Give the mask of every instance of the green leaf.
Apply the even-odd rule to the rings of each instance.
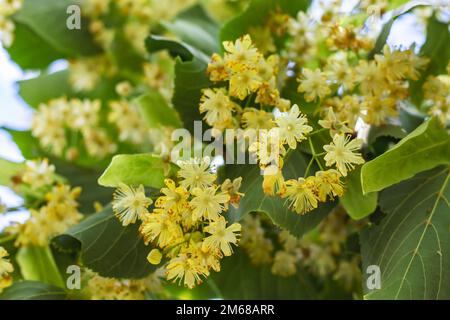
[[[42,75],[36,78],[27,80],[19,81],[19,94],[27,104],[35,108],[37,108],[41,103],[45,103],[53,99],[74,94],[74,92],[68,80],[68,71],[60,71],[52,74]]]
[[[427,31],[427,38],[425,43],[421,49],[420,54],[430,59],[430,61],[426,69],[422,72],[419,81],[411,82],[410,91],[412,96],[412,100],[419,106],[423,99],[423,92],[422,87],[428,76],[440,74],[446,74],[446,68],[449,62],[450,56],[450,32],[448,28],[448,23],[440,22],[434,15],[428,20]]]
[[[82,191],[77,201],[80,205],[78,209],[81,212],[85,214],[90,213],[94,210],[94,202],[98,202],[104,205],[108,204],[112,198],[112,190],[110,189],[99,186],[95,181],[101,176],[101,171],[90,168],[86,168],[57,159],[51,158],[50,162],[56,166],[56,172],[64,177],[72,187],[81,187]]]
[[[43,69],[49,65],[54,61],[63,58],[63,55],[45,42],[33,32],[31,28],[22,23],[15,21],[14,40],[11,46],[7,50],[11,59],[23,69]]]
[[[166,101],[159,92],[155,91],[149,91],[144,95],[136,99],[136,103],[143,118],[147,124],[151,128],[156,128],[162,126],[167,126],[175,128],[178,128],[182,126],[181,122],[175,109],[171,108]]]
[[[97,85],[95,89],[89,92],[76,92],[69,83],[69,70],[64,70],[49,74],[44,74],[32,79],[20,81],[18,82],[20,95],[27,104],[34,108],[38,108],[41,103],[46,103],[52,99],[66,97],[69,99],[74,98],[78,98],[99,99],[103,101],[108,101],[116,98],[115,89],[115,81],[108,79],[104,79]]]
[[[85,55],[91,55],[99,52],[99,49],[92,38],[88,31],[88,20],[82,19],[81,23],[81,29],[69,30],[67,27],[66,22],[69,17],[67,13],[67,8],[71,5],[80,5],[79,1],[67,0],[42,0],[38,1],[32,0],[25,0],[21,9],[13,17],[14,21],[25,25],[31,29],[41,40],[45,45],[49,45],[57,51],[67,57],[77,57]],[[40,45],[33,49],[40,50]]]
[[[67,296],[65,291],[61,288],[46,284],[41,282],[31,281],[22,281],[13,284],[12,286],[4,290],[4,291],[0,296],[0,300],[65,300]]]
[[[407,134],[407,132],[401,126],[390,124],[385,124],[387,125],[375,126],[371,126],[369,133],[367,142],[369,145],[373,143],[380,137],[391,137],[393,138],[400,139],[404,138]]]
[[[352,219],[357,220],[363,219],[374,212],[377,207],[378,196],[377,192],[370,193],[364,196],[361,185],[361,167],[359,167],[354,170],[347,175],[345,186],[346,186],[344,196],[340,198],[340,201]]]
[[[145,61],[144,57],[137,51],[126,36],[122,30],[117,30],[115,33],[114,38],[109,49],[107,53],[110,57],[112,62],[116,65],[121,72],[127,70],[136,72],[140,72]],[[150,30],[149,28],[148,32],[149,34]]]
[[[431,171],[425,172],[411,179],[394,186],[382,192],[380,198],[381,210],[387,214],[378,225],[373,225],[363,231],[361,235],[363,270],[372,265],[380,266],[381,273],[381,289],[369,291],[365,286],[366,299],[450,299],[450,272],[450,234],[449,230],[450,220],[450,183],[450,173],[448,167],[440,167]]]
[[[175,109],[179,112],[185,128],[193,132],[194,125],[194,121],[201,121],[202,117],[199,111],[199,105],[202,94],[202,90],[211,86],[212,84],[208,78],[206,72],[207,64],[196,58],[194,60],[184,62],[179,59],[176,59],[175,69],[174,92],[172,102]]]
[[[362,185],[364,193],[368,193],[378,191],[409,178],[420,172],[430,169],[442,164],[446,164],[450,163],[450,137],[437,118],[432,118],[424,123],[402,140],[394,147],[386,153],[363,165],[362,170]]]
[[[22,163],[18,163],[6,160],[7,159],[0,158],[0,185],[8,187],[12,187],[13,183],[12,178],[18,174],[22,171],[24,166]]]
[[[220,52],[220,47],[218,41],[218,25],[209,15],[205,10],[201,4],[197,4],[178,15],[172,22],[162,22],[163,26],[171,32],[176,35],[184,42],[198,49],[209,56],[216,52]]]
[[[419,6],[425,6],[430,4],[426,1],[409,1],[401,7],[393,10],[391,18],[384,24],[382,29],[377,39],[374,47],[372,51],[368,54],[368,59],[373,59],[375,55],[382,52],[383,48],[386,43],[391,31],[391,29],[395,21],[404,14],[408,13],[415,8]],[[400,5],[405,1],[394,1],[398,3],[392,5],[391,9],[394,9]]]
[[[409,133],[413,131],[423,123],[428,116],[420,111],[412,105],[408,105],[410,106],[404,106],[400,108],[399,114],[399,118],[402,128],[406,130]]]
[[[1,129],[5,130],[11,135],[12,139],[20,150],[22,154],[25,159],[32,159],[46,156],[41,148],[38,140],[32,136],[31,131],[18,131],[7,128],[2,127]]]
[[[170,164],[163,161],[160,157],[150,154],[136,154],[132,155],[118,155],[114,156],[110,164],[98,181],[99,184],[106,187],[118,187],[120,183],[136,186],[141,184],[148,187],[158,188],[158,189],[164,186],[164,179],[169,176],[172,168]]]
[[[163,50],[167,50],[174,57],[180,57],[182,61],[191,61],[195,57],[201,61],[206,64],[210,61],[209,57],[199,50],[183,42],[177,41],[162,36],[150,35],[146,40],[146,47],[149,53],[154,53]]]
[[[391,10],[395,9],[404,4],[410,2],[410,0],[390,0],[387,9],[390,10]]]
[[[84,266],[98,273],[104,277],[127,278],[143,278],[151,273],[156,267],[150,264],[146,258],[151,248],[146,247],[142,239],[139,234],[139,223],[124,227],[113,213],[111,207],[107,207],[102,212],[91,215],[88,218],[72,228],[65,234],[54,239],[55,247],[60,248],[73,250],[77,248],[76,239],[81,245],[81,260]]]
[[[262,188],[263,178],[261,174],[260,169],[257,165],[230,165],[225,168],[225,174],[227,178],[233,179],[239,177],[243,178],[240,191],[246,195],[242,197],[238,210],[231,206],[227,214],[230,221],[239,221],[247,214],[251,212],[262,212],[269,216],[274,223],[279,226],[286,229],[293,235],[300,237],[317,226],[330,212],[334,207],[336,203],[328,203],[320,204],[320,207],[302,216],[288,209],[286,201],[278,196],[266,196],[263,192]],[[297,151],[285,162],[283,173],[285,179],[296,179],[303,176],[309,161],[309,156]]]
[[[51,251],[49,247],[37,247],[33,246],[31,247],[24,247],[20,248],[17,254],[17,261],[20,267],[21,273],[25,280],[40,281],[44,283],[62,288],[65,286],[63,279],[58,269]]]
[[[265,25],[269,17],[269,14],[274,12],[278,9],[282,12],[295,16],[300,11],[306,11],[311,1],[305,0],[298,0],[294,1],[290,0],[252,0],[246,10],[241,14],[234,18],[224,25],[220,32],[220,37],[221,41],[233,41],[249,32],[249,28]]]
[[[172,103],[174,107],[178,112],[185,128],[193,132],[194,125],[194,121],[201,121],[202,117],[199,112],[199,104],[203,89],[213,86],[206,73],[207,66],[210,58],[200,51],[184,43],[178,42],[160,37],[151,36],[146,40],[147,48],[150,53],[162,50],[168,50],[170,54],[176,58],[174,71],[175,75],[174,86],[174,93],[172,99]]]
[[[222,262],[221,271],[212,275],[211,278],[224,299],[249,299],[253,300],[268,299],[288,299],[309,300],[318,298],[318,289],[311,276],[304,270],[300,268],[294,276],[288,277],[280,277],[272,274],[270,265],[261,266],[257,266],[252,265],[246,253],[242,249],[237,249],[235,253],[230,257],[225,257]]]

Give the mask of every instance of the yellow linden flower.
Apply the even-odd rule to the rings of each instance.
[[[100,100],[89,100],[87,99],[83,100],[75,99],[70,101],[70,106],[71,106],[69,114],[68,113],[67,123],[69,127],[75,130],[80,130],[86,128],[90,128],[97,125],[99,118],[99,113],[101,106]]]
[[[244,194],[239,192],[242,182],[242,177],[238,177],[232,181],[230,179],[226,179],[222,184],[221,186],[221,190],[226,193],[230,196],[230,198],[229,202],[236,208],[238,208],[241,197],[245,195]]]
[[[394,82],[398,80],[405,79],[407,75],[410,70],[410,62],[408,53],[405,51],[396,50],[392,51],[388,45],[386,44],[383,49],[383,55],[379,54],[375,55],[375,59],[379,66],[382,70],[385,76],[389,82]]]
[[[275,120],[279,128],[279,132],[282,143],[287,143],[291,149],[296,149],[297,145],[297,141],[299,142],[306,139],[305,135],[312,131],[312,127],[307,125],[308,121],[305,115],[301,114],[297,105],[295,104],[287,114],[284,114]]]
[[[370,124],[378,126],[386,123],[389,117],[394,117],[398,115],[397,107],[397,103],[395,99],[390,97],[370,96],[372,97],[366,97],[361,106],[363,110],[366,110],[366,113],[363,117],[364,121]]]
[[[220,272],[220,260],[218,259],[222,258],[222,256],[220,252],[220,249],[211,250],[205,247],[203,249],[202,246],[203,242],[199,242],[195,245],[198,247],[197,254],[198,258],[206,269],[208,270],[207,273],[209,276],[209,269],[212,269],[217,272]]]
[[[258,63],[257,67],[259,76],[260,76],[263,81],[270,82],[271,80],[275,80],[275,78],[279,70],[280,60],[279,56],[277,55],[272,55],[265,59],[262,56]]]
[[[37,111],[34,115],[32,121],[32,133],[34,137],[38,138],[42,147],[51,149],[55,155],[62,155],[64,149],[67,143],[66,140],[66,135],[64,127],[64,123],[65,113],[69,107],[66,99],[51,100],[48,104],[40,104]]]
[[[108,115],[108,121],[116,126],[119,132],[119,141],[129,141],[135,144],[140,144],[144,142],[149,135],[146,125],[139,113],[136,107],[132,104],[125,100],[118,101],[112,101],[109,103],[110,111]]]
[[[410,79],[415,81],[419,79],[420,75],[420,71],[418,70],[423,70],[429,64],[430,60],[429,58],[425,57],[421,57],[417,56],[411,48],[406,51],[409,59],[409,69],[407,72],[406,76]]]
[[[325,128],[330,130],[330,134],[333,136],[334,134],[338,134],[342,133],[343,134],[350,133],[354,132],[352,130],[348,128],[346,124],[338,120],[334,112],[332,107],[328,107],[328,111],[325,119],[321,120],[318,121],[319,125]]]
[[[353,70],[349,65],[346,58],[342,59],[331,59],[328,63],[325,70],[328,75],[329,75],[329,79],[334,81],[339,85],[343,87],[344,90],[353,90],[355,83],[355,76]]]
[[[326,202],[328,195],[332,200],[334,197],[338,197],[343,196],[344,192],[343,184],[340,179],[342,175],[336,170],[333,169],[325,171],[320,171],[316,172],[315,177],[316,186],[318,197],[321,202]]]
[[[180,185],[189,190],[196,188],[206,188],[212,185],[216,179],[216,175],[209,171],[210,167],[210,159],[206,157],[202,159],[192,159],[185,161],[178,161],[177,163],[180,168],[178,172],[178,176],[182,179]]]
[[[205,89],[202,96],[199,109],[201,114],[206,112],[204,119],[210,126],[215,127],[219,125],[224,123],[231,122],[232,118],[232,112],[236,109],[237,105],[233,102],[231,100],[227,94],[225,89]]]
[[[140,233],[143,235],[145,243],[147,244],[157,239],[157,244],[162,248],[171,245],[179,243],[183,241],[183,233],[179,225],[174,221],[170,215],[162,210],[155,209],[152,213],[145,216],[142,223],[140,227]]]
[[[268,131],[260,131],[257,141],[253,142],[248,148],[249,152],[256,154],[259,161],[260,167],[265,167],[269,165],[278,165],[280,161],[280,157],[286,153],[286,150],[283,146],[279,131],[279,128],[274,128]]]
[[[152,249],[147,257],[147,259],[151,264],[156,265],[160,264],[162,257],[162,253],[157,249]]]
[[[343,176],[347,176],[347,171],[353,169],[355,164],[362,164],[365,162],[360,153],[355,151],[360,150],[363,141],[360,139],[355,139],[351,140],[351,136],[347,135],[340,135],[336,134],[333,138],[333,142],[323,147],[327,153],[324,158],[327,166],[331,166],[335,163],[338,170]]]
[[[180,212],[184,210],[187,206],[187,200],[189,196],[189,192],[185,188],[181,186],[177,187],[174,181],[170,179],[165,179],[165,183],[167,188],[161,188],[161,193],[165,195],[159,197],[156,201],[155,205],[160,208],[164,208],[166,210],[170,213],[175,212]]]
[[[348,127],[354,131],[356,124],[357,120],[361,117],[362,113],[360,98],[356,95],[345,95],[342,99],[338,99],[339,103],[339,110],[336,115],[339,121],[346,123]]]
[[[52,190],[45,195],[45,199],[48,203],[37,210],[30,209],[30,218],[23,224],[18,227],[18,237],[16,241],[16,245],[21,246],[28,246],[30,245],[43,246],[47,245],[50,239],[55,236],[66,232],[68,228],[78,223],[83,217],[77,209],[78,205],[77,199],[81,192],[81,188],[77,187],[72,189],[68,185],[58,184],[52,188]]]
[[[115,88],[116,93],[122,97],[128,97],[131,93],[133,89],[133,88],[130,82],[126,81],[121,81],[123,82],[118,83]]]
[[[256,91],[261,86],[262,80],[258,73],[256,69],[252,68],[244,68],[241,70],[231,75],[229,85],[229,92],[231,96],[239,98],[240,100],[244,100],[248,95]]]
[[[327,83],[327,78],[325,74],[318,69],[315,70],[305,69],[303,71],[303,79],[299,79],[300,84],[297,91],[305,93],[305,100],[309,102],[318,99],[316,98],[322,99],[331,93],[329,86]]]
[[[225,207],[225,203],[229,202],[230,196],[223,192],[216,193],[218,187],[212,186],[204,189],[198,188],[193,189],[191,192],[194,197],[191,201],[190,204],[193,209],[192,213],[194,222],[202,217],[209,220],[217,220],[220,216],[219,214],[223,211]]]
[[[318,204],[317,198],[315,194],[315,182],[314,177],[309,177],[306,179],[302,178],[298,178],[298,180],[290,180],[286,181],[286,191],[284,195],[282,195],[283,198],[287,198],[291,202],[290,206],[293,210],[299,214],[304,214],[316,208]]]
[[[284,251],[278,251],[275,255],[273,264],[271,270],[271,272],[275,275],[283,277],[289,277],[297,273],[297,266],[298,258],[294,254]]]
[[[441,122],[442,124],[447,125],[450,121],[450,97],[447,97],[447,99],[446,103],[436,105],[431,108],[428,113],[433,116],[437,116]]]
[[[433,103],[437,103],[439,104],[444,103],[448,96],[450,91],[450,77],[446,76],[429,76],[425,82],[423,86],[424,94],[424,98],[431,101]]]
[[[88,58],[72,60],[69,63],[69,81],[73,88],[77,91],[90,91],[94,89],[101,79],[102,67],[102,63],[100,63],[100,57],[96,57],[92,58]]]
[[[220,249],[222,253],[226,256],[230,256],[232,253],[232,249],[231,244],[236,245],[238,240],[237,238],[238,234],[235,234],[241,231],[241,226],[239,223],[235,223],[227,227],[226,228],[227,221],[222,216],[217,220],[212,222],[204,228],[204,231],[212,235],[204,238],[203,246],[211,250]]]
[[[34,189],[38,189],[44,186],[48,186],[53,184],[55,171],[55,166],[49,164],[48,159],[44,159],[41,161],[26,161],[25,165],[26,165],[25,171],[22,176],[22,181],[30,185]]]
[[[5,288],[11,285],[12,281],[12,278],[10,274],[14,271],[13,265],[10,262],[6,257],[8,256],[8,252],[2,247],[0,247],[0,292]]]
[[[271,263],[272,258],[271,256],[273,249],[273,244],[271,239],[265,236],[265,230],[261,224],[261,218],[257,215],[247,214],[244,218],[242,224],[242,236],[239,243],[240,246],[245,249],[252,263],[256,265],[267,264]]]
[[[262,187],[265,195],[273,196],[277,193],[281,195],[285,193],[285,181],[281,169],[276,170],[276,173],[272,172],[272,167],[269,168],[264,170]]]
[[[103,158],[116,152],[117,146],[108,135],[107,131],[102,128],[98,128],[91,127],[93,128],[84,128],[82,131],[82,135],[85,141],[85,146],[89,155],[96,158]]]
[[[95,17],[99,16],[108,12],[110,3],[110,0],[83,0],[83,10],[85,10],[85,13],[90,16]]]
[[[0,16],[0,43],[6,48],[10,47],[12,44],[14,40],[14,36],[15,26],[14,22],[9,19],[4,18]]]
[[[206,276],[207,272],[200,262],[199,258],[186,253],[180,253],[176,258],[171,259],[166,268],[167,270],[167,279],[184,283],[184,285],[191,289],[195,287],[196,284],[200,284],[202,281],[201,276]]]
[[[221,56],[216,53],[214,53],[211,58],[211,61],[208,65],[207,72],[209,75],[211,81],[218,82],[228,79],[229,75],[226,69],[226,65],[224,60],[223,60]]]
[[[269,129],[273,128],[275,124],[273,120],[273,114],[263,110],[259,110],[254,108],[245,108],[241,120],[244,128],[254,129],[256,130],[265,129]]]
[[[235,72],[240,72],[243,67],[254,67],[261,57],[261,55],[252,43],[251,37],[247,34],[233,42],[229,41],[222,42],[226,52],[225,56],[225,60],[228,68]]]
[[[114,193],[114,199],[112,205],[114,211],[117,216],[124,226],[135,223],[138,218],[142,220],[148,212],[147,207],[151,205],[153,201],[149,198],[146,197],[144,188],[141,184],[138,188],[134,188],[121,183]]]
[[[360,84],[360,89],[364,95],[374,95],[381,94],[386,87],[385,76],[383,69],[378,66],[376,62],[372,61],[368,62],[364,60],[360,60],[359,64],[356,68],[356,79]]]
[[[314,192],[315,188],[315,182],[314,177],[308,177],[307,179],[301,178],[297,180],[290,180],[286,181],[286,191],[282,198],[287,198],[291,202],[290,207],[297,213],[302,215],[318,207],[318,200]]]
[[[281,99],[278,99],[276,106],[279,110],[281,112],[287,112],[291,107],[291,101],[287,99],[279,98]]]
[[[278,103],[280,99],[280,94],[278,90],[275,85],[275,78],[273,78],[268,82],[269,81],[262,82],[258,90],[255,102],[264,105],[276,106]]]
[[[150,88],[158,89],[163,88],[166,81],[167,76],[158,64],[154,63],[145,63],[143,66],[143,70],[146,82]]]

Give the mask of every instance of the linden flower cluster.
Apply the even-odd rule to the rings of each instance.
[[[135,106],[126,99],[109,102],[110,111],[108,115],[108,121],[117,127],[119,134],[118,141],[126,142],[130,142],[137,145],[144,143],[148,138],[150,133],[145,122],[143,120]],[[116,90],[128,90],[119,86]]]
[[[333,140],[330,144],[322,146],[326,153],[324,159],[327,167],[335,166],[337,170],[331,169],[324,171],[317,154],[315,154],[314,148],[311,142],[310,145],[313,155],[309,165],[305,173],[305,177],[301,177],[296,180],[289,180],[284,183],[285,186],[280,193],[281,198],[287,198],[290,203],[290,208],[300,214],[304,214],[313,210],[318,207],[319,202],[325,202],[330,199],[343,196],[344,192],[343,183],[340,178],[347,176],[348,172],[354,169],[355,165],[359,165],[365,162],[358,150],[362,147],[362,139],[351,139],[350,135],[336,133],[333,137]],[[321,170],[316,172],[314,176],[307,176],[309,167],[315,160]]]
[[[125,279],[105,278],[89,270],[85,270],[89,278],[87,282],[87,290],[92,300],[145,300],[147,294],[158,295],[164,295],[164,290],[161,278],[163,275],[162,269],[159,269],[144,279]]]
[[[336,210],[318,225],[317,230],[309,233],[300,239],[293,236],[286,230],[278,231],[277,238],[269,237],[272,232],[273,224],[261,215],[247,215],[242,222],[242,235],[240,246],[244,249],[253,265],[270,265],[272,274],[283,277],[290,277],[296,274],[301,268],[305,268],[312,273],[322,277],[330,276],[342,283],[349,292],[360,284],[359,259],[353,258],[348,260],[340,258],[349,234],[359,230],[359,226],[355,223],[348,223],[346,215],[342,210]]]
[[[14,23],[11,19],[12,15],[22,8],[23,0],[0,0],[0,42],[6,47],[10,47],[14,40],[14,35],[15,27]]]
[[[221,258],[232,255],[232,244],[237,245],[241,226],[237,222],[227,226],[227,221],[222,214],[227,211],[230,204],[237,206],[242,195],[239,191],[241,181],[240,177],[233,181],[227,180],[221,185],[215,184],[217,177],[210,170],[210,163],[208,158],[179,161],[178,176],[180,180],[179,184],[169,179],[165,180],[166,187],[161,189],[161,195],[155,202],[151,213],[146,209],[152,204],[152,200],[146,197],[143,186],[137,188],[121,185],[117,190],[114,197],[113,210],[124,226],[135,223],[138,219],[142,220],[140,231],[146,244],[151,243],[160,249],[152,249],[148,256],[149,263],[159,264],[164,256],[168,261],[165,265],[167,279],[179,282],[190,288],[202,282],[202,278],[209,276],[210,270],[219,271]]]
[[[352,133],[345,123],[338,120],[331,108],[327,117],[319,123],[333,134],[333,142],[325,146],[325,160],[328,167],[335,165],[337,170],[324,170],[313,148],[309,135],[314,134],[306,116],[301,113],[298,105],[291,105],[290,101],[280,98],[279,90],[275,87],[277,72],[278,58],[272,55],[266,60],[252,44],[250,36],[246,35],[234,42],[224,42],[226,53],[224,57],[214,54],[208,68],[208,72],[212,81],[218,82],[229,81],[229,88],[216,88],[204,90],[199,109],[201,113],[206,113],[204,118],[207,123],[220,131],[238,125],[248,129],[254,129],[259,133],[250,142],[248,151],[256,157],[264,175],[263,186],[264,193],[271,196],[277,194],[283,198],[287,198],[292,209],[299,214],[304,214],[318,207],[319,203],[343,195],[344,189],[340,179],[357,165],[365,162],[358,151],[361,147],[362,141],[358,139],[350,140],[348,133]],[[296,149],[299,142],[309,139],[313,156],[304,177],[293,180],[285,181],[282,171],[285,159],[291,151]],[[311,72],[311,82],[305,81],[300,86],[313,97],[331,94],[321,89],[328,79],[319,72]],[[255,103],[259,103],[261,107],[268,106],[277,107],[283,111],[279,116],[274,117],[273,113],[249,107],[241,108],[238,101],[247,98],[247,104],[252,102],[247,96],[256,92]],[[316,161],[321,169],[313,176],[307,176],[313,161]],[[263,97],[271,97],[275,100],[267,100],[260,98],[265,89],[264,84],[269,84],[270,95]],[[261,79],[270,79],[264,83]]]
[[[233,114],[236,113],[242,115],[244,124],[251,121],[252,114],[245,115],[246,113],[253,112],[253,108],[241,110],[240,106],[232,100],[242,101],[249,96],[255,95],[255,102],[263,106],[278,106],[283,110],[290,106],[289,102],[281,98],[277,86],[276,78],[278,71],[279,59],[277,55],[271,55],[266,59],[254,46],[249,35],[245,35],[234,42],[226,41],[223,44],[226,52],[223,58],[217,54],[213,54],[207,70],[210,78],[213,82],[219,82],[228,81],[228,88],[205,89],[200,106],[200,113],[206,113],[205,120],[209,125],[219,130],[236,127],[236,123],[233,119]]]
[[[114,65],[106,55],[100,55],[91,57],[81,58],[69,61],[69,81],[72,87],[77,91],[90,91],[94,89],[102,79],[102,76],[110,78],[118,73]]]
[[[362,52],[366,52],[372,48],[374,40],[362,35],[361,29],[353,25],[349,20],[347,15],[343,15],[339,12],[340,8],[340,4],[335,2],[331,4],[327,2],[327,7],[323,11],[323,16],[318,22],[310,12],[299,12],[296,18],[289,17],[286,23],[287,32],[290,37],[288,46],[285,55],[289,60],[294,62],[299,66],[310,64],[320,56],[324,49],[333,52],[338,51],[349,51],[357,53]],[[343,19],[347,22],[342,23]]]
[[[99,127],[101,103],[99,100],[77,99],[68,99],[64,97],[52,100],[45,104],[41,104],[34,116],[32,122],[32,133],[34,137],[38,138],[42,146],[51,150],[56,155],[61,157],[66,150],[68,158],[76,158],[78,151],[75,138],[80,132],[88,155],[97,158],[102,158],[115,152],[117,148],[116,144],[110,138],[105,130]],[[69,144],[69,136],[73,141]]]
[[[7,258],[9,254],[8,253],[4,248],[0,246],[0,293],[1,293],[3,289],[9,287],[12,283],[12,278],[11,274],[14,270],[14,268],[10,261]]]
[[[89,30],[96,42],[102,47],[105,52],[110,52],[112,47],[118,42],[124,45],[130,45],[131,54],[135,54],[143,58],[147,56],[145,41],[153,26],[157,25],[163,20],[169,20],[195,2],[191,0],[173,0],[169,2],[165,1],[143,0],[82,0],[82,14],[89,18]],[[111,57],[105,55],[98,57],[74,60],[71,66],[71,70],[74,87],[84,90],[92,90],[94,85],[104,76],[108,77],[121,72]],[[141,73],[145,77],[152,89],[156,83],[164,96],[168,97],[167,90],[170,86],[168,81],[160,82],[163,73],[159,65],[159,61],[154,61],[150,63],[146,62],[142,65]],[[121,22],[112,26],[111,19],[119,20]],[[95,60],[101,63],[95,64]]]
[[[425,105],[428,109],[428,113],[432,116],[437,116],[444,125],[448,125],[450,122],[450,63],[447,67],[447,74],[443,74],[436,76],[429,76],[423,86],[424,92]]]
[[[78,204],[76,200],[79,196],[81,192],[81,188],[72,188],[68,185],[57,182],[57,178],[54,172],[56,167],[49,165],[47,160],[27,161],[25,169],[20,178],[21,182],[19,187],[26,197],[33,197],[39,203],[45,203],[38,208],[30,208],[30,218],[22,224],[10,227],[8,231],[19,234],[16,240],[16,246],[28,246],[33,245],[42,246],[46,245],[51,238],[66,231],[70,227],[78,223],[83,217],[78,210]]]
[[[302,76],[298,80],[300,84],[297,91],[304,93],[305,101],[314,101],[319,100],[323,106],[332,107],[338,120],[353,130],[357,120],[361,117],[367,124],[380,125],[386,123],[388,119],[398,115],[397,104],[408,97],[408,80],[417,80],[419,76],[419,70],[426,66],[428,59],[416,56],[411,48],[406,50],[392,49],[386,45],[382,54],[376,54],[374,60],[361,60],[355,65],[349,64],[350,53],[340,52],[330,58],[325,66],[324,70],[318,69],[312,70],[305,67],[302,71]]]

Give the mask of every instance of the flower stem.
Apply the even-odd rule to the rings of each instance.
[[[328,130],[327,128],[323,128],[316,130],[309,134],[309,136],[311,136],[322,132]]]
[[[305,171],[304,178],[306,178],[309,172],[310,168],[312,164],[315,160],[315,157],[313,156],[310,161]]]

